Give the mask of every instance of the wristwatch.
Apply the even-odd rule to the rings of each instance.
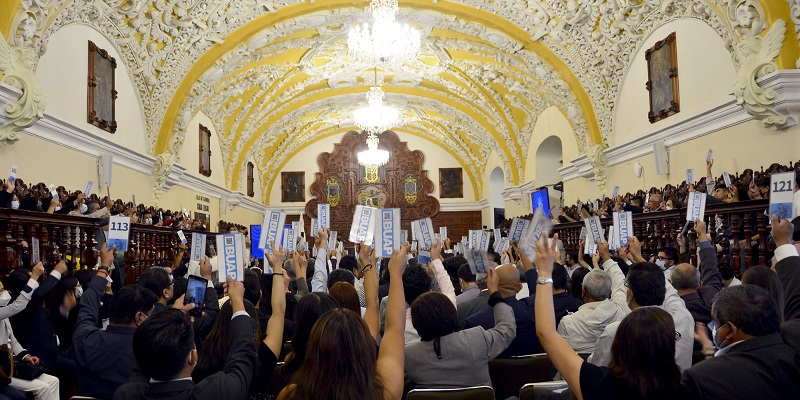
[[[548,284],[552,284],[553,283],[553,279],[549,277],[545,278],[546,277],[541,277],[537,279],[537,284],[542,285]]]

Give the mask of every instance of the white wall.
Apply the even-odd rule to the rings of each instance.
[[[40,58],[36,73],[47,95],[46,113],[55,116],[80,128],[89,131],[130,149],[143,154],[146,152],[146,134],[143,111],[132,80],[118,51],[101,33],[88,26],[80,24],[73,24],[60,29],[49,40],[46,53]],[[116,111],[117,131],[112,134],[87,123],[88,40],[110,53],[117,61],[115,77],[118,96],[116,103]]]
[[[323,152],[333,152],[335,143],[340,143],[344,134],[337,134],[312,143],[289,160],[283,167],[281,171],[305,171],[305,202],[287,203],[281,202],[280,173],[277,174],[270,190],[267,205],[275,207],[286,206],[301,206],[311,199],[310,187],[316,178],[316,173],[320,170],[317,161],[319,154]],[[434,184],[433,196],[439,198],[439,168],[448,168],[461,167],[463,171],[463,189],[464,199],[439,199],[439,203],[458,203],[475,201],[473,186],[465,169],[455,158],[435,144],[427,140],[407,134],[399,133],[400,140],[407,142],[410,150],[421,150],[426,157],[423,166],[428,172],[428,176]]]
[[[613,146],[628,142],[641,136],[674,124],[718,104],[732,97],[731,93],[736,73],[730,54],[725,48],[723,41],[712,28],[703,22],[693,19],[680,19],[668,23],[654,30],[637,51],[630,67],[623,79],[617,100],[614,118],[614,133],[609,144]],[[657,42],[664,39],[672,32],[676,32],[677,61],[679,85],[680,112],[670,117],[652,124],[648,121],[649,103],[649,93],[645,86],[648,78],[645,52]]]

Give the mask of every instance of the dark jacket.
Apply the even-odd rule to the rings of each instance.
[[[256,332],[256,322],[249,317],[240,315],[230,320],[231,344],[229,354],[222,371],[214,374],[195,384],[192,379],[151,383],[140,371],[135,371],[129,382],[121,386],[114,395],[115,400],[141,399],[160,400],[207,399],[211,400],[226,399],[244,399],[248,397],[249,388],[255,374],[255,368],[257,356],[254,339]]]
[[[78,375],[79,392],[80,396],[88,396],[103,399],[111,399],[118,387],[127,382],[131,375],[136,364],[132,346],[133,336],[136,330],[134,327],[109,325],[106,330],[100,330],[97,325],[101,304],[100,304],[107,280],[100,276],[94,276],[80,301],[78,320],[73,337],[73,346],[71,350],[76,362]]]
[[[556,318],[556,327],[560,323],[561,319],[569,313],[574,313],[583,305],[583,301],[574,297],[568,292],[561,293],[555,294],[553,296],[555,316]]]
[[[482,290],[476,298],[463,303],[457,307],[457,311],[459,326],[463,328],[466,319],[471,316],[483,310],[491,308],[488,303],[489,295],[488,290]]]
[[[784,313],[785,321],[781,326],[781,332],[785,342],[791,346],[800,354],[800,257],[796,256],[792,256],[784,259],[777,263],[775,268],[784,291],[785,300]]]
[[[695,321],[707,324],[711,321],[711,308],[715,297],[719,291],[723,288],[723,284],[719,270],[716,252],[710,242],[702,242],[700,245],[700,263],[702,287],[699,288],[696,293],[691,293],[681,296]]]
[[[515,296],[511,296],[504,299],[504,302],[512,308],[516,324],[516,336],[506,349],[496,357],[501,358],[509,358],[515,356],[534,354],[543,352],[536,334],[534,319],[534,314],[533,299],[529,297],[519,301]],[[494,309],[488,308],[477,313],[466,319],[464,325],[464,329],[480,326],[485,330],[493,329],[495,325]]]
[[[19,313],[9,318],[14,333],[20,344],[30,353],[37,356],[48,366],[55,366],[61,352],[57,344],[54,325],[47,311],[42,305],[42,301],[46,298],[60,281],[50,274],[44,281],[33,293],[30,301],[25,309]],[[13,295],[11,302],[15,300],[17,295]]]

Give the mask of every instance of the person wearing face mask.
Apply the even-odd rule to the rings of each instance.
[[[133,336],[139,326],[153,314],[157,297],[153,292],[138,285],[126,285],[114,293],[110,312],[109,325],[105,330],[99,329],[97,323],[100,311],[102,296],[109,282],[109,268],[113,263],[115,246],[109,251],[104,243],[100,251],[100,268],[91,280],[79,301],[78,318],[73,337],[73,345],[70,351],[74,356],[78,374],[78,395],[107,399],[111,399],[117,388],[127,381],[132,373],[136,363],[133,351]]]
[[[0,343],[8,343],[16,359],[32,364],[39,364],[39,358],[28,353],[19,343],[9,322],[9,318],[24,310],[29,303],[35,290],[40,286],[37,281],[44,272],[44,265],[40,262],[31,270],[31,274],[25,286],[18,296],[14,297],[0,284]],[[25,399],[23,392],[32,392],[37,399],[59,399],[59,383],[58,378],[44,374],[33,380],[26,380],[14,377],[7,387],[0,391],[0,395],[4,395],[13,399],[17,399],[21,393]]]
[[[656,265],[661,268],[664,273],[666,279],[669,280],[674,270],[677,266],[679,262],[679,254],[678,250],[673,247],[664,247],[660,249],[657,255],[653,260]]]

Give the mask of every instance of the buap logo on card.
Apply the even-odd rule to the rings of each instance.
[[[368,230],[370,225],[371,217],[371,210],[367,207],[363,207],[361,215],[359,219],[359,224],[358,228],[357,237],[363,240],[366,239]]]
[[[205,235],[195,233],[194,235],[193,233],[193,241],[192,248],[195,249],[199,249],[195,251],[194,250],[192,256],[192,260],[197,262],[201,261],[201,256],[202,258],[201,252],[198,250],[201,248],[202,244],[202,240],[205,240]]]
[[[388,210],[382,212],[382,223],[381,221],[382,229],[381,236],[380,240],[382,241],[382,257],[391,257],[393,251],[394,243],[394,224],[393,215],[392,211]]]
[[[237,272],[239,261],[237,255],[237,247],[235,243],[235,238],[232,236],[225,236],[224,239],[224,249],[223,249],[225,268],[226,272],[226,276],[230,276],[238,278],[238,270]]]

